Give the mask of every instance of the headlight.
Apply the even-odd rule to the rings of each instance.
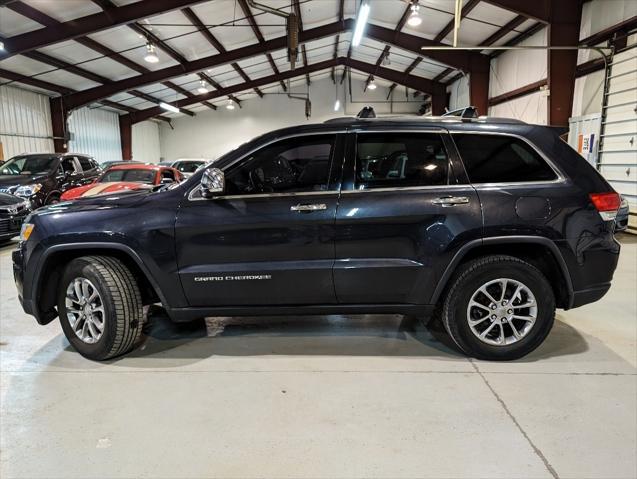
[[[14,194],[17,196],[25,197],[29,197],[33,195],[39,191],[42,187],[42,185],[38,183],[35,184],[25,185],[18,187]]]
[[[23,241],[27,241],[29,238],[34,229],[34,224],[30,223],[23,223],[21,229],[20,236],[20,240]]]

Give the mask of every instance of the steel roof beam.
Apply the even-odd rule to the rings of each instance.
[[[245,0],[237,0],[242,10],[258,41],[259,45],[263,45],[266,43],[265,39],[262,34],[254,17],[249,6]],[[265,54],[272,69],[275,74],[279,74],[279,70],[270,52],[268,52]],[[284,91],[287,91],[287,88],[284,82],[280,82],[281,85]],[[286,39],[286,47],[287,45],[287,37]]]
[[[546,23],[550,23],[552,4],[559,4],[563,0],[527,0],[523,1],[519,0],[482,0],[495,6],[511,11],[523,16],[530,18]]]
[[[66,103],[70,109],[78,108],[84,105],[130,89],[160,82],[188,74],[200,72],[209,68],[219,66],[285,48],[288,39],[284,36],[269,40],[266,40],[264,44],[253,44],[215,55],[187,62],[183,65],[178,65],[152,71],[146,74],[127,78],[114,82],[110,85],[101,86],[75,93],[67,98]],[[304,42],[332,36],[353,26],[353,20],[346,20],[344,25],[337,22],[306,30],[300,33],[300,40]]]
[[[454,19],[452,18],[442,30],[438,33],[434,39],[435,42],[441,42],[448,34],[452,32],[454,25]],[[463,7],[461,11],[461,19],[466,17],[478,4],[482,0],[469,0]]]
[[[6,51],[0,52],[0,59],[6,58],[53,44],[73,39],[135,21],[199,3],[205,0],[162,0],[160,1],[141,1],[118,7],[111,8],[105,11],[61,23],[55,28],[44,28],[7,38],[4,46]]]
[[[88,37],[75,38],[76,42],[105,56],[139,73],[147,73],[151,71],[92,39]],[[49,27],[56,28],[62,23],[31,6],[20,1],[16,0],[7,7],[17,13],[41,24]],[[87,78],[93,79],[86,75],[94,75],[93,73],[70,64],[61,65],[58,60],[50,56],[36,51],[23,53],[24,56],[46,63]],[[163,82],[165,86],[178,91],[177,86],[170,82]],[[110,83],[110,81],[102,76],[100,80],[92,80],[100,83]],[[160,102],[156,98],[155,103]]]
[[[332,59],[291,70],[260,78],[244,83],[213,91],[200,97],[209,100],[252,89],[256,86],[263,86],[268,85],[292,78],[301,77],[307,74],[332,68],[341,65],[366,73],[376,71],[379,78],[399,83],[415,90],[439,96],[445,93],[444,85],[428,79],[381,67],[377,69],[376,65],[358,61],[351,58],[341,57],[343,58]],[[162,110],[154,107],[131,114],[132,122],[135,123],[146,120],[162,112]],[[175,102],[176,107],[186,106],[195,102],[191,99],[183,99]]]

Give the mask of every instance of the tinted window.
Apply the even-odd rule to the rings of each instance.
[[[175,176],[172,170],[166,169],[165,169],[161,171],[161,178],[164,179],[170,179],[174,181],[176,180]]]
[[[74,159],[70,157],[65,157],[67,158],[63,158],[61,163],[63,168],[64,172],[73,173],[77,172],[76,171],[76,165]]]
[[[185,162],[180,162],[176,165],[176,169],[181,172],[184,173],[192,173],[196,171],[202,163],[200,162],[191,162],[187,161]]]
[[[79,157],[78,155],[77,159],[78,159],[80,164],[83,171],[87,171],[93,169],[94,167],[91,163],[89,159],[90,158],[83,157]]]
[[[449,165],[448,157],[441,138],[439,134],[399,133],[367,133],[358,135],[357,144],[356,179],[356,189],[368,189],[388,187],[404,187],[442,185],[448,184]]]
[[[100,177],[99,182],[115,182],[122,181],[144,183],[153,184],[155,177],[155,171],[146,169],[111,169],[107,171]]]
[[[283,140],[267,146],[259,150],[242,162],[238,167],[231,170],[226,176],[227,194],[246,194],[317,191],[328,190],[330,159],[335,137],[330,135],[307,136]]]
[[[7,160],[0,168],[0,174],[5,175],[31,175],[47,173],[53,170],[57,162],[57,158],[53,156],[52,157],[40,156],[19,156]]]
[[[490,183],[536,181],[548,181],[556,179],[556,174],[532,147],[524,141],[513,137],[498,135],[489,135],[457,134],[453,137],[472,183]]]

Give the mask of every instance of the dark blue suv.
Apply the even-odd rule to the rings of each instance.
[[[599,174],[548,127],[529,125],[512,120],[444,118],[402,118],[394,119],[342,119],[270,132],[236,149],[182,183],[155,191],[88,198],[39,209],[26,220],[19,249],[14,252],[14,274],[23,308],[43,325],[59,316],[63,330],[73,346],[87,358],[102,360],[130,351],[139,340],[145,319],[143,306],[160,302],[173,321],[187,321],[207,316],[352,313],[398,313],[439,318],[461,351],[473,357],[498,360],[519,358],[536,348],[550,332],[556,308],[571,309],[600,299],[608,291],[621,249],[613,234],[620,197]]]

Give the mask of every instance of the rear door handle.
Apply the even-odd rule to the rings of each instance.
[[[305,212],[309,212],[325,210],[327,209],[327,205],[323,203],[319,203],[321,204],[300,204],[293,206],[291,206],[290,210],[292,211]]]
[[[432,203],[438,205],[445,207],[453,206],[461,204],[469,204],[469,198],[461,196],[448,196],[446,197],[442,197],[432,200]]]

